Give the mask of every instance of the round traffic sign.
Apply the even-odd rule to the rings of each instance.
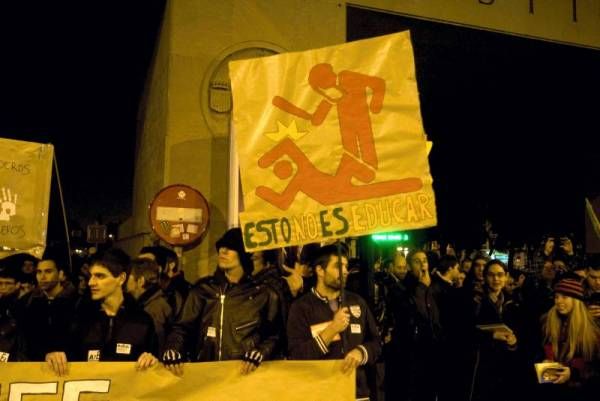
[[[209,223],[209,209],[207,201],[200,192],[189,186],[181,184],[176,184],[165,187],[158,192],[149,206],[149,216],[152,229],[162,240],[173,246],[187,246],[200,241]]]

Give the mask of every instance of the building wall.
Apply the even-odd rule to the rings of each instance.
[[[129,238],[121,243],[132,254],[153,238],[142,233],[150,231],[147,215],[147,206],[157,191],[164,186],[178,183],[190,185],[200,191],[208,201],[211,208],[209,230],[200,245],[183,253],[183,262],[187,278],[192,281],[213,271],[216,261],[215,242],[227,228],[229,173],[229,97],[227,63],[230,59],[253,57],[287,51],[297,51],[345,42],[345,7],[337,1],[324,0],[226,0],[217,2],[201,0],[171,0],[167,7],[159,46],[145,104],[144,121],[139,136],[135,171],[133,217],[121,227],[120,237]]]
[[[148,212],[148,206],[154,196],[164,185],[165,148],[168,117],[169,51],[169,43],[170,21],[168,17],[169,11],[167,6],[161,28],[160,38],[157,46],[140,107],[138,118],[138,128],[136,145],[132,205],[133,215],[119,227],[119,240],[117,244],[132,256],[137,254],[142,246],[150,245],[153,239],[149,223]]]

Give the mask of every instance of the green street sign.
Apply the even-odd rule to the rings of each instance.
[[[370,235],[374,242],[399,242],[408,241],[410,236],[406,233],[400,233],[396,232],[394,233],[384,233]]]

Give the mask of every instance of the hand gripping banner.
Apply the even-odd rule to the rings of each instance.
[[[409,32],[395,34],[309,51],[231,62],[230,69],[234,103],[233,121],[239,158],[244,205],[240,218],[246,249],[252,251],[386,231],[423,228],[436,225],[436,208],[428,162],[426,140],[421,117],[413,53]]]
[[[26,252],[40,258],[44,251],[46,243],[47,224],[53,157],[53,146],[49,144],[34,143],[0,138],[0,257],[4,257],[14,253]]]

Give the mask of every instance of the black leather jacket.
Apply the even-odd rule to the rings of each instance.
[[[49,299],[42,290],[36,289],[31,292],[20,300],[19,325],[24,334],[24,339],[27,346],[28,360],[33,361],[44,361],[46,353],[54,351],[66,349],[70,327],[72,323],[78,298],[77,292],[74,286],[69,283],[54,300]],[[41,337],[40,333],[45,333]]]
[[[247,351],[259,350],[265,359],[269,359],[278,346],[281,330],[279,298],[274,290],[266,285],[256,283],[251,277],[244,275],[238,284],[229,283],[222,270],[218,269],[213,276],[202,279],[192,288],[184,305],[181,316],[174,325],[166,343],[165,349],[173,349],[185,355],[186,347],[189,343],[191,361],[213,361],[241,359]]]
[[[108,316],[101,308],[100,303],[89,300],[85,300],[80,303],[71,330],[68,353],[70,361],[88,361],[92,360],[107,361],[136,361],[142,353],[147,352],[158,355],[157,339],[152,318],[141,308],[131,296],[125,294],[124,300],[115,316]]]
[[[5,297],[0,297],[0,362],[26,361],[24,342],[22,340],[22,334],[19,329],[13,311],[17,299],[16,294]]]

